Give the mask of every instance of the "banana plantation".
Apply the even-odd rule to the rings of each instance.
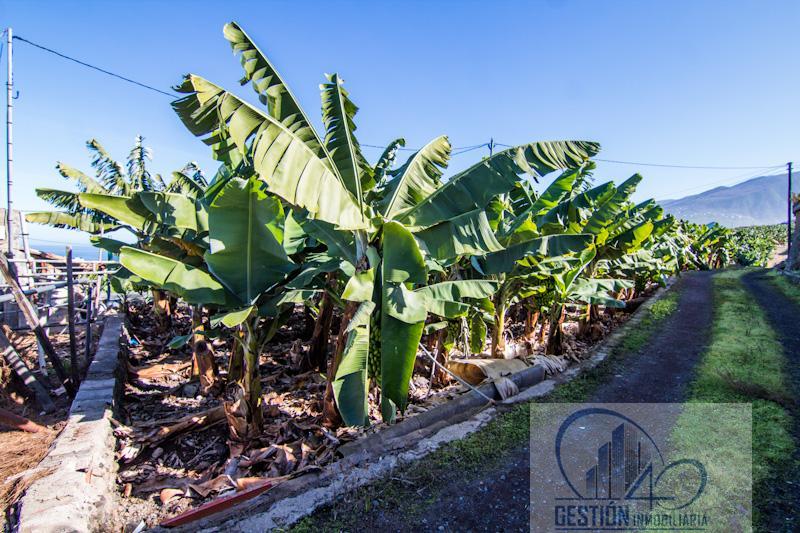
[[[588,363],[611,335],[633,318],[659,308],[652,302],[676,281],[732,267],[767,266],[786,239],[786,225],[731,229],[713,223],[697,224],[668,215],[655,200],[633,201],[644,175],[600,177],[596,165],[602,147],[592,139],[541,140],[462,156],[460,170],[450,171],[451,156],[457,155],[444,128],[419,149],[407,149],[403,130],[384,140],[379,158],[369,157],[359,140],[357,99],[337,72],[320,78],[320,105],[299,101],[286,78],[241,25],[231,21],[222,32],[241,68],[241,80],[209,80],[194,72],[175,82],[174,117],[218,166],[209,169],[192,162],[170,173],[156,173],[146,139],[139,135],[124,160],[119,160],[97,139],[88,140],[89,162],[57,163],[64,187],[35,189],[52,210],[26,213],[27,223],[82,232],[114,267],[103,283],[119,304],[121,350],[115,380],[120,391],[109,419],[113,433],[115,497],[120,502],[99,530],[132,530],[131,524],[175,526],[250,514],[264,491],[304,480],[308,492],[330,472],[350,469],[351,458],[389,442],[409,446],[433,424],[456,424],[478,410],[507,401],[537,382],[596,372]],[[265,530],[255,522],[238,530]]]

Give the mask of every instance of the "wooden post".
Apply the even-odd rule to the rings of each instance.
[[[74,398],[76,391],[76,385],[69,378],[51,342],[45,333],[43,328],[39,321],[35,308],[24,294],[5,256],[0,255],[0,272],[11,289],[17,303],[28,325],[34,333],[37,339],[41,344],[60,381],[69,395]]]
[[[26,263],[26,269],[29,274],[35,274],[33,267],[32,257],[31,256],[29,242],[29,235],[27,229],[27,224],[24,215],[22,211],[17,211],[18,215],[20,228],[20,233],[22,241],[24,256]],[[31,287],[33,287],[35,282],[35,278],[31,277],[30,282]]]
[[[29,420],[4,409],[0,409],[0,423],[6,425],[15,429],[33,433],[43,432],[47,431],[47,428]]]
[[[787,165],[788,174],[787,178],[787,264],[791,264],[791,252],[792,230],[792,162],[788,162]]]
[[[83,368],[79,361],[77,352],[75,324],[74,289],[74,279],[73,270],[72,251],[71,247],[67,245],[65,254],[66,258],[67,294],[67,316],[69,340],[71,371],[72,379],[77,383],[79,379],[80,372]]]
[[[43,314],[43,310],[46,308],[46,304],[40,307],[39,305],[46,295],[43,294],[37,294],[32,296],[32,300],[36,303],[33,304],[36,306],[40,324],[43,324],[44,330],[46,335],[49,335],[49,328],[47,328],[48,318],[47,314]],[[44,349],[41,343],[37,341],[38,363],[40,371],[45,375],[47,373]]]
[[[7,251],[12,258],[14,254],[13,237],[12,216],[13,210],[12,206],[13,172],[13,102],[14,98],[13,67],[13,35],[12,28],[8,27],[6,33],[7,40],[6,44],[7,72],[6,94],[7,98],[6,145],[7,158],[6,171],[6,225]]]
[[[33,392],[41,409],[47,413],[53,412],[56,408],[50,397],[48,392],[36,378],[17,352],[4,332],[0,329],[0,349],[2,349],[4,358],[16,375],[20,378],[27,388]]]
[[[88,364],[91,359],[92,329],[93,299],[92,283],[87,283],[87,290],[86,300],[87,304],[86,320],[85,341],[85,348],[84,359]]]

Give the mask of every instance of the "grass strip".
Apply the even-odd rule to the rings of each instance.
[[[710,344],[697,369],[695,378],[690,387],[689,402],[728,404],[735,403],[749,403],[752,407],[752,436],[741,435],[740,413],[729,411],[719,426],[711,429],[703,418],[703,411],[688,407],[678,420],[672,434],[672,443],[676,450],[676,456],[693,457],[716,467],[709,475],[710,482],[704,500],[704,507],[719,516],[743,516],[747,514],[746,508],[735,508],[749,469],[742,466],[749,457],[742,457],[742,443],[752,439],[753,524],[757,530],[771,530],[765,524],[771,499],[769,485],[782,477],[780,473],[792,460],[794,445],[791,415],[782,406],[786,398],[791,398],[784,372],[785,361],[782,346],[762,309],[754,304],[751,296],[740,280],[749,270],[733,270],[717,274],[714,279],[714,317]],[[718,524],[720,531],[727,531],[731,524]]]

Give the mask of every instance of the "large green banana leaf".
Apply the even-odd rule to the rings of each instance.
[[[204,256],[209,269],[244,305],[252,304],[257,297],[297,267],[290,261],[282,245],[282,229],[284,214],[280,201],[264,192],[261,182],[254,178],[247,180],[235,178],[228,181],[208,208],[210,248]]]
[[[206,138],[206,142],[213,143],[223,139],[243,154],[249,154],[255,171],[261,180],[267,184],[271,193],[278,195],[294,206],[305,208],[309,213],[309,218],[318,218],[348,230],[366,229],[370,227],[369,217],[362,212],[358,201],[348,190],[324,152],[314,149],[306,138],[298,134],[298,126],[279,121],[206,80],[190,74],[177,90],[188,95],[172,103],[179,117],[193,134]]]
[[[82,214],[77,214],[73,215],[61,212],[50,211],[48,212],[35,212],[27,213],[25,216],[27,222],[53,226],[53,227],[62,228],[74,229],[93,234],[110,231],[118,228],[118,224],[106,223],[99,223],[94,221],[92,215]]]
[[[417,239],[423,242],[426,249],[433,258],[442,261],[464,255],[481,255],[502,250],[502,246],[495,236],[487,217],[485,209],[478,209],[466,213],[435,225],[414,234]]]
[[[615,218],[624,208],[629,199],[642,179],[641,175],[635,174],[616,187],[616,193],[601,205],[588,220],[583,229],[584,232],[598,235],[608,226],[613,222]]]
[[[556,289],[563,301],[567,298],[574,282],[584,270],[596,257],[597,251],[595,245],[581,251],[574,260],[567,261],[568,268],[560,272],[554,273],[552,277]]]
[[[137,205],[137,202],[131,197],[102,194],[86,193],[79,194],[79,201],[83,207],[104,213],[119,221],[123,224],[139,230],[143,230],[150,221],[142,212],[143,206]]]
[[[58,161],[56,168],[58,171],[64,178],[73,180],[77,182],[82,192],[96,193],[101,194],[108,194],[111,192],[97,181],[79,170]]]
[[[498,282],[490,280],[456,280],[452,281],[442,282],[420,288],[414,292],[427,298],[445,300],[459,300],[465,298],[486,298],[492,295],[498,288]]]
[[[619,308],[625,307],[625,303],[611,296],[610,293],[617,292],[622,289],[632,288],[634,284],[632,281],[620,279],[611,279],[577,278],[570,289],[569,299],[584,303]]]
[[[285,250],[288,255],[293,255],[303,250],[307,246],[309,236],[304,230],[300,222],[301,220],[295,211],[290,209],[286,212],[283,233],[283,245]]]
[[[478,261],[484,274],[498,274],[511,272],[519,261],[527,257],[544,258],[553,258],[570,255],[578,255],[588,248],[592,246],[594,237],[589,234],[556,234],[535,238],[509,247],[501,251],[487,255]]]
[[[554,208],[571,192],[576,180],[580,174],[580,169],[575,168],[565,171],[555,179],[548,186],[526,209],[515,216],[507,231],[503,235],[508,235],[512,234],[520,228],[526,221]]]
[[[382,264],[383,274],[382,278],[385,283],[403,283],[424,284],[427,280],[427,269],[421,252],[410,231],[397,222],[388,222],[383,227],[383,260]]]
[[[225,288],[206,272],[176,260],[134,248],[126,246],[121,248],[120,255],[120,263],[131,272],[146,281],[158,287],[182,297],[188,304],[225,304],[227,300]]]
[[[643,244],[652,234],[654,227],[652,221],[646,220],[640,224],[622,233],[606,242],[598,256],[599,259],[613,260],[640,249]]]
[[[415,290],[415,295],[422,298],[422,303],[428,313],[447,318],[455,318],[466,316],[471,308],[470,304],[463,302],[464,298],[481,299],[488,298],[497,290],[499,283],[495,281],[483,280],[456,280],[429,285]]]
[[[483,209],[495,196],[509,192],[518,181],[520,174],[527,173],[537,178],[554,170],[578,167],[599,151],[599,144],[585,141],[554,141],[552,142],[537,142],[508,149],[497,153],[457,174],[432,194],[404,213],[399,220],[412,227],[427,227],[476,209]]]
[[[318,220],[300,219],[299,222],[303,230],[309,235],[318,241],[326,245],[330,255],[338,257],[350,263],[354,266],[357,262],[355,241],[352,232],[338,231],[333,224]]]
[[[409,210],[436,191],[441,184],[440,180],[444,169],[447,165],[450,157],[451,147],[447,136],[441,136],[434,139],[412,155],[404,165],[394,172],[394,178],[388,182],[383,192],[384,196],[378,204],[379,208],[385,219],[390,220],[401,217],[402,213]]]
[[[354,134],[356,128],[354,117],[358,110],[357,106],[350,100],[349,96],[337,74],[328,75],[328,83],[322,85],[322,110],[323,122],[326,127],[325,146],[347,189],[361,202],[363,198],[362,191],[363,173],[369,173],[371,168],[361,152],[359,144]]]
[[[373,169],[373,174],[368,183],[364,183],[363,185],[366,189],[371,188],[381,183],[388,173],[396,157],[397,152],[400,147],[404,147],[406,143],[404,138],[398,138],[391,142],[384,150]]]
[[[414,293],[406,289],[405,283],[413,283],[424,284],[427,280],[427,271],[423,257],[412,234],[399,223],[389,222],[384,225],[383,261],[381,263],[381,390],[382,394],[381,409],[384,420],[390,421],[394,419],[396,409],[404,410],[407,404],[409,382],[413,367],[427,312],[424,308],[425,298],[421,296],[415,297]],[[417,318],[416,322],[406,322],[410,317]],[[401,315],[405,320],[396,318]]]
[[[240,82],[243,85],[250,81],[262,104],[267,106],[268,113],[278,121],[293,126],[297,134],[303,141],[316,146],[318,150],[322,151],[322,143],[315,131],[310,121],[289,88],[273,65],[252,40],[236,22],[230,22],[223,27],[224,38],[229,41],[234,53],[239,53],[244,75]]]
[[[581,193],[574,197],[562,200],[559,204],[537,217],[536,222],[539,231],[543,234],[562,233],[566,226],[570,232],[577,233],[581,232],[584,224],[592,215],[598,207],[607,201],[616,193],[617,189],[613,182],[607,182]]]
[[[370,315],[376,305],[371,301],[366,301],[361,303],[357,311],[348,325],[348,337],[336,375],[332,385],[337,406],[345,424],[349,426],[363,426],[369,424],[368,407],[368,376],[367,369],[369,348],[370,322]]]
[[[206,223],[204,229],[202,220],[205,216],[204,209],[196,205],[196,201],[192,198],[178,193],[156,192],[141,192],[136,195],[142,203],[154,216],[156,222],[163,225],[190,230],[197,232],[208,228]],[[198,225],[198,218],[202,219]]]
[[[78,199],[78,193],[49,188],[38,188],[34,191],[38,197],[53,206],[57,208],[66,210],[70,214],[75,214],[86,211],[82,207]]]

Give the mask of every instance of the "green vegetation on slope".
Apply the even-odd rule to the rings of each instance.
[[[731,259],[741,266],[757,266],[766,267],[768,263],[774,254],[777,245],[786,243],[786,224],[776,224],[774,225],[741,227],[732,229],[727,244],[730,251]]]

